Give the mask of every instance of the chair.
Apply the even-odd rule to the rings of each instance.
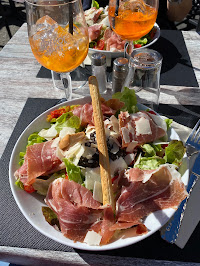
[[[8,34],[11,39],[12,37],[12,36],[9,26],[6,14],[4,7],[1,2],[1,0],[0,1],[0,16],[2,16],[3,23],[4,23]]]
[[[193,0],[192,3],[192,7],[190,11],[184,20],[178,23],[176,23],[176,27],[182,24],[186,24],[186,28],[185,26],[184,30],[188,30],[195,29],[196,27],[196,31],[199,32],[200,30],[199,20],[200,18],[200,0]]]

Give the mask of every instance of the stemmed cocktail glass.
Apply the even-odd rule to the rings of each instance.
[[[112,30],[117,34],[124,40],[128,41],[129,55],[133,49],[133,41],[137,40],[146,35],[153,27],[155,23],[157,17],[158,5],[158,0],[109,0],[109,19]]]
[[[26,7],[28,30],[29,40],[33,54],[39,63],[48,69],[56,72],[60,74],[65,90],[66,98],[71,100],[72,92],[72,87],[70,73],[82,63],[87,55],[89,44],[88,31],[82,6],[81,0],[26,0]]]

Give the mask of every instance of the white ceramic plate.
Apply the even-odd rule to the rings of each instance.
[[[133,237],[131,236],[130,232],[118,239],[113,242],[103,246],[90,246],[84,243],[77,242],[75,243],[71,240],[63,236],[62,233],[57,231],[45,221],[42,212],[41,207],[46,205],[44,204],[43,197],[36,193],[30,194],[19,188],[15,185],[14,173],[19,167],[18,163],[19,161],[19,152],[25,150],[26,145],[28,136],[35,131],[39,131],[43,128],[49,127],[49,123],[46,122],[46,117],[49,112],[58,108],[59,107],[65,105],[62,103],[57,105],[43,113],[34,120],[23,132],[19,138],[13,150],[10,161],[9,168],[9,179],[12,192],[15,199],[19,208],[28,221],[40,232],[46,236],[60,243],[76,248],[84,250],[98,251],[109,250],[115,249],[127,246],[138,242],[148,237],[161,228],[176,211],[173,209],[167,209],[160,211],[155,212],[149,215],[145,220],[145,224],[150,231],[146,234],[141,236]],[[185,154],[185,156],[180,170],[182,175],[182,180],[186,186],[187,185],[189,176],[188,159]],[[83,104],[91,101],[91,97],[87,97],[80,99],[66,102],[67,105],[78,104]],[[169,139],[180,139],[174,129],[170,129]],[[143,110],[148,108],[143,105],[138,104],[139,109]]]
[[[91,54],[95,52],[100,52],[104,54],[109,58],[116,58],[124,56],[124,52],[112,52],[104,50],[98,50],[91,48],[89,48],[89,54]],[[133,50],[137,49],[141,49],[146,48],[150,46],[158,40],[160,36],[160,28],[158,24],[156,23],[155,22],[154,27],[156,30],[155,34],[153,38],[149,43],[145,45],[140,48],[136,48]]]

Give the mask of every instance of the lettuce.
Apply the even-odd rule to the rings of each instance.
[[[55,129],[56,129],[58,133],[65,127],[69,127],[74,128],[78,130],[80,128],[81,124],[80,118],[78,116],[74,116],[72,112],[70,112],[62,114],[59,118],[56,119]]]
[[[180,166],[182,159],[186,151],[186,149],[183,144],[182,141],[174,140],[173,139],[165,149],[165,154],[164,159],[165,159],[167,163],[174,164],[178,166]]]
[[[124,86],[124,90],[122,92],[118,92],[113,95],[112,98],[117,99],[118,99],[126,104],[125,105],[120,111],[128,111],[130,113],[134,113],[138,111],[138,109],[136,105],[137,103],[137,99],[134,90],[130,90],[129,88],[125,87]]]
[[[168,118],[163,121],[165,121],[167,126],[167,130],[170,128],[173,121],[173,119],[170,119]]]
[[[140,158],[140,162],[136,165],[135,166],[135,167],[145,170],[151,170],[156,169],[161,165],[166,163],[164,158],[163,158],[156,156],[152,156],[154,157],[142,157]]]
[[[147,44],[148,40],[147,38],[141,38],[141,39],[134,41],[133,40],[133,44],[139,44],[143,45]]]
[[[21,183],[20,179],[17,179],[16,183],[15,181],[15,185],[17,185],[20,189],[24,190],[24,186],[22,182]]]
[[[97,7],[95,8],[99,9],[99,3],[97,1],[93,0],[92,0],[91,7]]]
[[[55,226],[55,225],[60,229],[59,221],[56,214],[48,207],[44,206],[42,206],[42,212],[46,221],[50,224],[50,225]]]
[[[67,173],[69,180],[72,180],[80,184],[82,184],[84,180],[83,176],[79,167],[75,165],[65,158],[63,160],[65,164]]]

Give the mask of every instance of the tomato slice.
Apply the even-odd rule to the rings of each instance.
[[[157,115],[153,110],[148,110],[148,112],[152,114]]]
[[[139,48],[143,46],[140,44],[134,44],[134,48]]]
[[[31,193],[35,192],[35,190],[32,185],[24,185],[24,189],[27,193]]]
[[[104,40],[100,39],[101,40],[97,41],[97,45],[93,47],[95,48],[93,49],[103,50],[105,45],[105,44]]]

